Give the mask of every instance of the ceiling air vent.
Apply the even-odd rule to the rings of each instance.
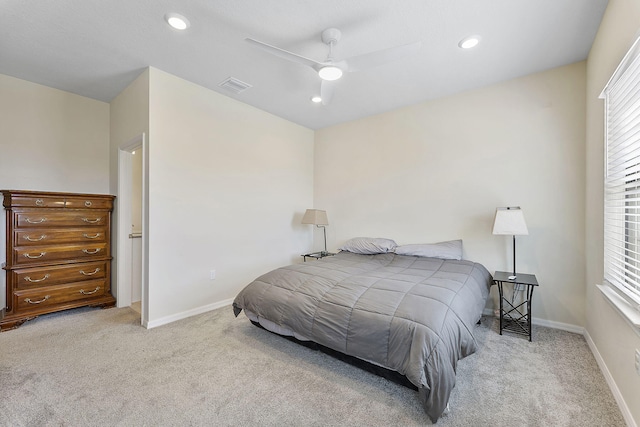
[[[232,77],[230,77],[225,80],[218,85],[221,87],[227,89],[236,94],[243,92],[243,91],[252,87],[252,85],[241,81]]]

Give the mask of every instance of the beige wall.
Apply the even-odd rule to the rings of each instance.
[[[150,323],[156,323],[175,315],[233,298],[242,287],[269,269],[299,261],[299,254],[307,250],[311,236],[309,227],[300,224],[302,213],[312,204],[313,186],[313,131],[294,124],[217,93],[158,70],[150,69],[149,205],[150,211],[149,236],[150,288],[149,293]],[[217,269],[217,279],[209,280],[210,269]]]
[[[118,188],[118,151],[119,147],[131,141],[144,132],[149,137],[149,69],[146,69],[124,90],[110,103],[111,114],[110,133],[110,150],[109,150],[111,169],[110,170],[110,189],[113,194],[117,194]]]
[[[640,348],[640,336],[604,298],[595,285],[603,282],[603,203],[604,149],[603,100],[597,99],[605,85],[639,33],[640,27],[640,3],[636,0],[610,0],[604,17],[588,58],[587,80],[586,191],[586,264],[587,316],[586,329],[613,380],[618,390],[617,397],[623,399],[630,412],[624,415],[633,418],[635,424],[640,426],[640,378],[634,370],[634,350]]]
[[[129,143],[143,133],[149,138],[149,70],[146,69],[110,103],[110,144],[109,148],[110,164],[110,177],[109,186],[112,194],[118,195],[118,172],[119,162],[118,157],[119,147]],[[113,239],[112,250],[113,259],[112,266],[112,292],[117,299],[118,288],[117,283],[119,266],[118,261],[118,217],[120,201],[117,197],[113,217],[112,235]],[[127,234],[132,230],[128,227]]]
[[[118,194],[118,147],[145,132],[149,148],[151,270],[149,298],[149,324],[168,321],[231,298],[249,281],[271,268],[299,261],[299,254],[310,249],[313,228],[300,224],[301,215],[313,202],[313,132],[239,102],[157,70],[147,69],[109,104],[0,75],[0,117],[3,131],[0,175],[3,188],[105,193]],[[217,280],[209,280],[210,269],[217,269]],[[117,278],[117,264],[114,258],[113,279]],[[117,229],[117,200],[113,231]],[[113,252],[115,257],[117,245],[114,238]]]
[[[109,130],[109,104],[0,74],[0,128],[2,132],[0,139],[0,187],[7,189],[70,192],[108,193],[109,161],[108,152]]]
[[[328,211],[331,224],[327,229],[330,249],[335,249],[348,238],[362,236],[394,238],[398,244],[434,242],[462,238],[464,245],[464,257],[484,264],[491,271],[512,269],[511,237],[491,235],[495,207],[517,205],[523,207],[530,234],[517,238],[518,271],[536,274],[541,285],[534,295],[533,316],[570,328],[584,326],[584,206],[585,62],[567,66],[472,91],[317,131],[315,141],[315,206]]]
[[[29,190],[67,192],[109,193],[109,159],[108,152],[109,130],[109,104],[0,74],[0,189]],[[0,307],[4,307],[5,293],[5,275],[3,271],[0,277]],[[5,244],[0,246],[0,264],[6,260]],[[6,230],[3,225],[0,229],[0,241],[4,243]]]

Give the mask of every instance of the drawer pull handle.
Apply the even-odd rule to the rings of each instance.
[[[95,235],[91,236],[90,237],[87,233],[83,234],[83,238],[84,237],[88,239],[95,239],[100,237],[101,235],[101,233],[96,233]]]
[[[45,275],[43,278],[39,279],[32,279],[28,276],[24,277],[24,280],[32,283],[41,282],[49,278],[49,274],[45,274]]]
[[[87,254],[97,254],[101,249],[99,248],[97,248],[93,250],[84,249],[81,251]]]
[[[92,224],[100,222],[103,219],[100,217],[93,220],[91,220],[87,218],[82,218],[83,221],[88,223],[92,223]]]
[[[32,224],[40,224],[45,222],[46,220],[47,219],[43,217],[38,220],[31,220],[30,218],[26,218],[26,222]]]
[[[36,205],[38,206],[42,206],[44,205],[44,201],[41,199],[37,199],[35,202]]]
[[[92,291],[87,291],[89,292],[82,290],[84,289],[80,289],[79,293],[86,295],[90,295],[96,293],[101,288],[98,286]]]
[[[92,204],[92,202],[90,201],[85,201],[84,204],[86,207],[90,207]]]
[[[88,273],[83,270],[80,270],[81,275],[90,276],[97,274],[100,270],[100,268],[96,268],[93,272]]]
[[[25,298],[24,302],[31,304],[39,304],[43,302],[48,300],[51,297],[48,295],[47,294],[44,298],[38,301],[33,301],[29,298]]]
[[[40,241],[46,238],[46,235],[42,234],[39,238],[32,238],[29,236],[24,236],[24,239],[27,240],[31,242],[35,242]]]
[[[25,253],[24,256],[27,258],[31,259],[35,259],[43,257],[46,253],[47,252],[42,252],[38,255],[30,255],[29,253]]]

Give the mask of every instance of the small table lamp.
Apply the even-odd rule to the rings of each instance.
[[[317,226],[323,228],[324,236],[324,250],[322,254],[327,254],[326,235],[326,225],[329,225],[327,216],[326,211],[322,210],[312,209],[307,209],[302,219],[301,224],[312,224]]]
[[[513,235],[513,276],[508,277],[509,280],[516,280],[516,244],[515,235],[528,235],[528,229],[524,219],[523,213],[520,207],[498,207],[496,212],[493,229],[493,235]]]

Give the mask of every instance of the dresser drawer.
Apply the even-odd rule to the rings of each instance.
[[[93,227],[95,228],[75,229],[68,228],[66,229],[50,229],[46,230],[42,228],[34,230],[20,229],[15,232],[15,246],[39,246],[51,244],[68,243],[85,243],[105,242],[107,239],[107,231],[106,227]]]
[[[77,197],[67,197],[65,207],[71,209],[102,209],[111,210],[113,207],[113,202],[111,198],[103,198],[81,197]]]
[[[107,270],[108,266],[107,261],[101,261],[99,262],[94,262],[60,266],[54,266],[26,268],[11,271],[13,285],[17,289],[32,289],[38,287],[45,287],[55,285],[77,282],[96,279],[103,279],[107,277]]]
[[[13,255],[14,265],[24,265],[66,261],[70,262],[94,258],[103,258],[109,256],[108,244],[104,243],[92,243],[90,244],[48,246],[20,247],[13,248]]]
[[[72,284],[24,290],[17,290],[13,292],[13,307],[15,312],[22,313],[36,310],[38,311],[47,310],[52,307],[79,300],[95,298],[105,295],[106,288],[105,284],[105,280],[93,280],[91,281],[81,282]]]
[[[103,226],[109,223],[109,213],[102,211],[92,211],[88,210],[82,211],[63,211],[65,212],[45,210],[27,210],[14,213],[13,219],[15,228],[33,228],[48,227],[46,228],[61,227]]]
[[[6,213],[6,264],[2,267],[6,274],[5,303],[0,309],[0,332],[17,327],[24,322],[43,314],[86,306],[112,307],[116,302],[110,292],[111,266],[111,218],[115,197],[110,195],[31,191],[27,190],[0,190]]]
[[[63,208],[65,205],[65,196],[33,195],[23,195],[15,194],[10,196],[10,200],[5,202],[5,206],[18,207],[41,208]]]

